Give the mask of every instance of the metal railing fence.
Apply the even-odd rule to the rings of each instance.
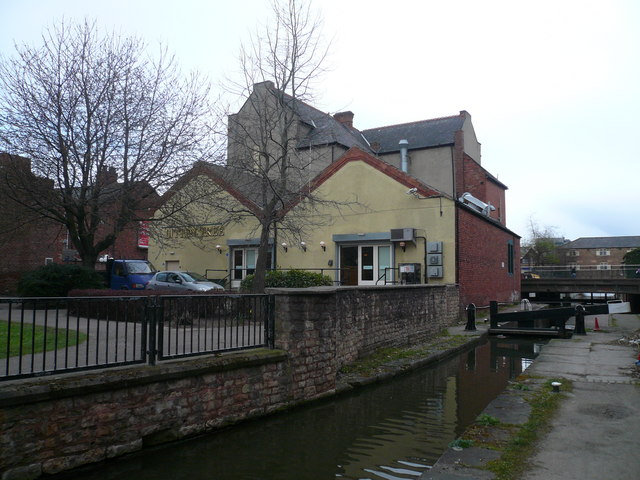
[[[182,357],[261,347],[273,348],[273,315],[272,300],[266,295],[217,295],[209,295],[48,298],[0,298],[0,380],[145,363],[152,365],[159,361]]]
[[[603,264],[601,265],[582,265],[578,266],[570,265],[536,266],[522,266],[522,274],[523,278],[571,278],[600,280],[628,278],[629,279],[640,279],[640,265],[613,265]]]

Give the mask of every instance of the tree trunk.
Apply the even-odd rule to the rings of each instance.
[[[260,238],[260,244],[258,249],[258,253],[256,261],[256,266],[252,286],[251,293],[264,293],[267,267],[269,251],[269,244],[270,224],[263,224],[262,226]]]

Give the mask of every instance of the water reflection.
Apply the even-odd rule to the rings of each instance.
[[[448,361],[339,398],[237,426],[222,432],[163,447],[134,456],[109,462],[102,467],[75,473],[63,478],[107,480],[157,480],[161,479],[218,480],[276,479],[280,480],[357,479],[414,479],[431,466],[446,448],[505,387],[508,381],[520,374],[539,350],[539,344],[529,341],[502,339],[492,339],[483,345]]]

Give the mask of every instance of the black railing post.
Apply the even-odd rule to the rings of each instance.
[[[275,295],[267,295],[265,299],[267,306],[267,314],[265,320],[265,334],[266,344],[269,349],[275,349]]]
[[[465,330],[470,331],[476,331],[476,308],[475,304],[471,303],[466,307],[467,313],[467,323],[465,329]]]
[[[157,296],[147,297],[147,305],[145,319],[147,328],[149,333],[148,333],[146,349],[148,364],[153,366],[156,365],[157,351],[156,347],[158,322],[157,323],[158,300]]]

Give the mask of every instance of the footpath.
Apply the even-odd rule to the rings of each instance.
[[[549,430],[541,433],[536,442],[533,456],[518,460],[526,463],[521,480],[586,480],[595,479],[636,480],[640,478],[640,381],[636,365],[638,346],[626,341],[640,329],[640,316],[631,314],[586,316],[587,335],[575,335],[570,339],[554,339],[544,346],[540,354],[525,372],[527,387],[522,389],[510,388],[489,404],[484,413],[501,421],[496,427],[483,428],[487,447],[474,443],[470,448],[450,447],[432,468],[422,475],[419,480],[489,480],[497,477],[486,468],[487,462],[501,458],[501,448],[491,448],[491,443],[504,446],[511,440],[509,430],[499,426],[509,424],[512,433],[528,421],[531,411],[527,398],[534,391],[554,380],[565,384],[557,387],[561,399],[559,407],[553,416]],[[599,331],[594,331],[597,318]]]

